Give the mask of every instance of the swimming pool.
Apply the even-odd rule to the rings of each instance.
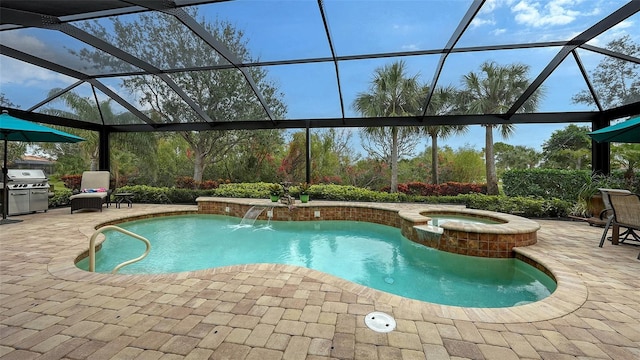
[[[397,228],[377,224],[348,221],[257,222],[252,226],[239,226],[241,219],[222,215],[186,215],[156,218],[119,224],[123,228],[146,237],[153,243],[151,253],[145,260],[123,268],[119,273],[166,273],[187,271],[241,264],[260,263],[276,263],[302,266],[324,272],[359,284],[405,297],[439,304],[472,307],[504,307],[536,301],[546,297],[555,290],[555,282],[537,269],[516,259],[498,259],[469,257],[440,251],[417,244],[404,238]],[[144,245],[118,233],[106,232],[107,238],[96,257],[96,272],[109,272],[119,263],[138,256],[144,251]],[[89,260],[84,259],[76,265],[87,270]]]

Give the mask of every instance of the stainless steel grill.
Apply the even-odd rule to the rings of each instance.
[[[8,169],[8,180],[7,184],[8,192],[8,214],[12,215],[29,213],[39,211],[48,211],[48,204],[49,190],[50,186],[47,178],[42,170],[30,169]],[[0,181],[0,189],[4,189],[4,184]]]

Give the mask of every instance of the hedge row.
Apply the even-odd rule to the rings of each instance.
[[[563,217],[567,215],[573,203],[565,200],[528,197],[491,196],[483,194],[463,194],[455,196],[428,196],[381,192],[349,186],[335,185],[312,185],[308,191],[312,200],[364,201],[369,202],[415,202],[437,204],[456,204],[465,205],[469,208],[487,210],[514,214],[527,217]],[[218,189],[198,190],[171,188],[163,187],[158,188],[143,185],[127,186],[117,189],[118,192],[129,192],[134,194],[133,201],[137,203],[172,204],[182,203],[195,204],[198,197],[203,196],[247,198],[269,198],[269,187],[273,184],[267,183],[235,183],[233,184],[221,184]],[[56,195],[50,200],[50,207],[67,205],[71,190],[63,189],[54,191]],[[290,195],[299,198],[299,188],[293,185],[290,189]]]
[[[505,195],[513,197],[540,197],[546,199],[551,199],[556,198],[568,201],[576,201],[579,193],[584,185],[590,182],[591,172],[584,170],[533,169],[525,170],[513,170],[507,171],[502,175],[503,189]]]
[[[431,184],[420,182],[411,182],[409,183],[398,184],[398,191],[408,195],[431,196],[455,196],[460,194],[481,193],[486,194],[487,188],[486,184],[463,183],[455,182],[448,182],[441,184]],[[383,190],[388,191],[388,188]]]
[[[596,193],[598,188],[617,188],[629,190],[635,193],[640,193],[640,173],[630,175],[620,170],[613,171],[607,176],[594,174],[585,170],[532,169],[525,170],[511,170],[504,173],[502,179],[504,192],[507,196],[516,197],[540,197],[546,199],[558,198],[567,201],[574,202]]]

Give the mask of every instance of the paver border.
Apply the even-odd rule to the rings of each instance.
[[[96,229],[102,226],[130,220],[130,216],[110,218],[105,221],[78,224],[78,230],[87,241],[71,246],[53,258],[47,265],[48,273],[63,279],[104,284],[119,284],[151,282],[161,279],[168,280],[194,278],[206,279],[215,274],[234,272],[275,271],[299,274],[315,279],[324,283],[368,298],[375,302],[398,306],[427,315],[457,320],[480,321],[490,323],[518,323],[548,320],[564,316],[577,310],[586,302],[588,295],[587,287],[575,272],[560,262],[545,257],[532,247],[515,248],[518,257],[527,259],[545,268],[556,280],[557,288],[550,296],[540,301],[519,306],[504,308],[472,308],[435,304],[402,297],[357,284],[319,271],[297,266],[276,264],[261,264],[237,265],[203,270],[157,275],[127,275],[92,273],[80,269],[75,266],[76,258],[88,249],[88,240]],[[197,214],[198,210],[180,210],[166,211],[156,210],[132,218],[138,218],[185,214]]]

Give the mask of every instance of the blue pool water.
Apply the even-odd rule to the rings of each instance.
[[[241,264],[270,263],[297,265],[321,271],[363,285],[398,295],[428,302],[469,307],[506,307],[536,301],[546,297],[555,290],[556,282],[532,266],[515,259],[495,259],[470,257],[443,252],[416,244],[403,237],[398,228],[363,222],[341,221],[273,222],[258,221],[252,226],[239,226],[241,219],[218,215],[187,215],[155,218],[118,225],[151,240],[152,246],[149,256],[140,262],[122,268],[119,273],[130,274],[172,273]],[[144,244],[118,232],[106,231],[107,238],[96,256],[96,271],[108,273],[118,264],[144,253]],[[88,258],[76,264],[83,269],[88,269]]]
[[[470,216],[458,215],[433,215],[427,214],[425,215],[431,218],[429,224],[434,226],[438,226],[448,222],[460,222],[472,224],[499,224],[499,222],[493,220],[475,217]]]

